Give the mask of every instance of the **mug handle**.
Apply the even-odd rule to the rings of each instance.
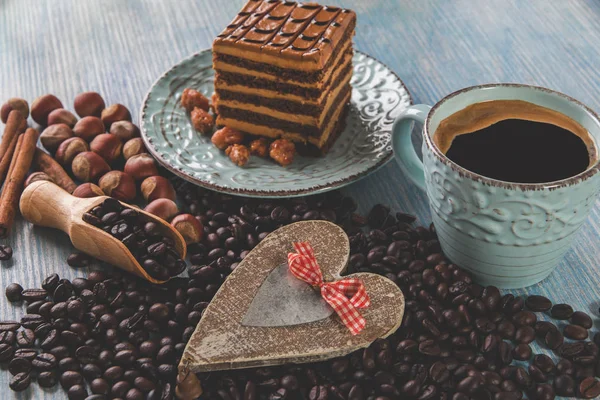
[[[395,159],[403,172],[417,187],[424,191],[426,190],[424,169],[422,160],[418,156],[411,139],[412,132],[411,127],[413,121],[423,124],[432,106],[421,104],[409,106],[394,122],[392,129],[392,146],[394,153]]]

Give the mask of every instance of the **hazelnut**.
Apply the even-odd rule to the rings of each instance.
[[[87,142],[81,138],[77,137],[72,137],[62,142],[59,146],[55,154],[55,158],[57,162],[64,166],[69,166],[72,162],[76,155],[85,151],[89,151],[89,146]]]
[[[46,127],[40,136],[41,144],[50,152],[54,153],[62,142],[74,136],[71,128],[65,124],[57,124]]]
[[[213,117],[206,111],[200,108],[196,107],[191,113],[191,119],[193,127],[198,131],[202,133],[206,134],[210,133],[213,128],[214,124]]]
[[[152,156],[147,153],[140,153],[142,154],[135,155],[129,158],[126,162],[123,170],[130,175],[137,181],[142,180],[150,176],[157,175],[158,171],[155,160]]]
[[[55,96],[51,94],[48,94],[41,96],[34,100],[31,106],[31,116],[35,122],[43,126],[47,125],[48,117],[51,112],[56,109],[63,108],[63,105],[59,99]]]
[[[295,151],[295,147],[294,143],[286,139],[279,139],[271,143],[269,153],[270,157],[282,166],[286,166],[292,163],[294,158]]]
[[[204,231],[203,226],[200,221],[190,214],[182,214],[175,216],[171,223],[171,225],[182,235],[186,242],[186,244],[197,243],[201,241],[203,237]]]
[[[266,157],[268,154],[269,147],[269,143],[267,139],[263,138],[258,138],[260,139],[253,140],[250,144],[250,150],[251,154],[256,155],[260,157]]]
[[[136,195],[136,186],[132,177],[128,174],[124,172],[114,170],[116,171],[111,171],[102,176],[99,181],[99,186],[105,194],[121,201],[128,202],[132,201]]]
[[[59,108],[52,111],[48,116],[47,125],[53,125],[62,123],[67,125],[71,128],[73,128],[77,122],[77,118],[69,111],[63,108]]]
[[[201,93],[195,90],[190,88],[186,88],[183,92],[181,98],[181,103],[184,108],[189,112],[190,112],[197,107],[207,111],[209,110],[209,100]]]
[[[176,193],[172,184],[166,177],[158,176],[152,176],[144,179],[141,185],[141,191],[144,198],[147,202],[151,202],[157,199],[162,198],[166,198],[175,201],[176,197]]]
[[[214,132],[211,140],[214,145],[221,150],[225,150],[229,146],[235,144],[241,144],[244,139],[244,134],[236,129],[230,128],[226,126]]]
[[[3,123],[7,123],[9,113],[13,110],[19,111],[23,116],[25,120],[29,117],[29,107],[28,103],[24,99],[18,98],[11,98],[5,103],[4,103],[0,109],[0,119]]]
[[[224,152],[228,155],[232,162],[241,167],[245,165],[249,161],[250,153],[247,147],[243,145],[235,144],[228,147]]]
[[[166,221],[170,221],[178,212],[178,208],[174,201],[165,198],[161,198],[153,201],[148,204],[143,210],[154,215]]]
[[[95,137],[105,132],[105,128],[103,122],[97,117],[91,116],[84,117],[76,123],[73,129],[74,134],[79,137],[83,139],[87,142],[91,142]]]
[[[45,173],[43,172],[35,172],[31,174],[30,174],[26,181],[25,182],[24,186],[26,187],[30,185],[32,183],[38,181],[48,181],[53,182],[52,178]]]
[[[210,108],[212,112],[216,115],[217,113],[218,102],[219,98],[216,92],[213,92],[212,96],[211,97],[211,101]]]
[[[99,93],[95,92],[83,92],[76,96],[74,102],[74,108],[76,112],[80,117],[84,117],[91,116],[100,117],[102,112],[105,107],[105,103],[103,99]]]
[[[133,138],[140,136],[140,132],[138,127],[129,121],[117,121],[111,125],[110,129],[110,133],[117,136],[124,143]]]
[[[71,166],[74,176],[81,181],[85,182],[96,181],[101,176],[110,171],[110,167],[102,157],[95,153],[87,150],[86,152],[80,153],[74,158]]]
[[[101,119],[107,128],[111,127],[112,123],[125,120],[127,121],[131,121],[131,116],[130,112],[124,105],[120,104],[114,104],[104,109],[101,114]]]
[[[83,183],[76,188],[72,194],[74,196],[80,198],[89,198],[101,196],[104,196],[105,194],[100,187],[92,183]]]
[[[105,133],[97,136],[91,141],[90,146],[91,151],[97,153],[109,163],[113,162],[121,155],[122,147],[122,143],[118,137],[107,133]]]
[[[123,147],[123,155],[126,161],[133,156],[138,154],[145,153],[146,149],[142,139],[140,138],[135,138],[127,141]]]

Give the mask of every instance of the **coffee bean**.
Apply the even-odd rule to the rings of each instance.
[[[47,353],[41,353],[36,355],[34,359],[32,360],[32,364],[33,368],[39,371],[45,371],[50,370],[56,368],[57,364],[57,359],[53,354]]]
[[[1,343],[0,346],[0,362],[4,362],[8,361],[12,358],[15,353],[15,349],[11,344],[5,343]]]
[[[28,373],[32,370],[31,362],[25,358],[17,357],[15,357],[10,361],[9,366],[9,370],[12,375],[15,375],[23,372]]]
[[[552,302],[547,298],[543,296],[537,295],[529,295],[525,301],[525,305],[529,310],[537,312],[542,312],[550,310],[552,306]]]
[[[101,378],[96,378],[90,382],[90,389],[92,393],[97,394],[101,394],[107,396],[110,392],[111,387],[107,381]]]
[[[125,400],[144,400],[145,396],[144,395],[140,390],[136,388],[132,388],[127,392],[125,396]]]
[[[513,322],[518,326],[534,326],[537,321],[537,317],[532,312],[528,311],[520,311],[513,316]]]
[[[26,289],[22,291],[22,298],[28,302],[32,302],[36,301],[43,300],[47,297],[47,291],[43,289],[37,289],[33,288],[35,289]]]
[[[22,372],[13,376],[10,381],[9,385],[12,390],[18,392],[22,391],[28,388],[31,382],[31,379],[29,373],[23,372]]]
[[[535,338],[535,331],[533,327],[529,326],[520,326],[516,331],[515,336],[515,340],[520,343],[530,344]]]
[[[21,301],[23,297],[22,298],[23,287],[20,285],[16,283],[12,283],[7,286],[5,290],[5,294],[7,298],[10,302],[16,302]]]
[[[547,374],[549,374],[553,372],[555,368],[555,365],[553,359],[548,356],[544,354],[538,354],[534,356],[533,360],[533,364],[537,367],[543,372]]]
[[[82,400],[86,399],[87,395],[87,391],[84,385],[82,384],[77,384],[69,387],[67,391],[68,396],[69,400]]]
[[[564,320],[569,319],[572,315],[574,311],[572,307],[570,305],[560,303],[562,304],[557,304],[552,307],[551,312],[551,316],[556,319],[560,320]]]
[[[22,348],[27,347],[33,347],[35,339],[35,337],[34,332],[30,329],[25,329],[21,330],[16,333],[16,341],[18,346]]]
[[[15,321],[0,321],[0,332],[5,331],[17,331],[21,325],[20,324],[19,322]]]
[[[0,344],[7,344],[11,345],[15,343],[16,337],[16,335],[14,331],[0,331]]]
[[[82,366],[81,370],[81,374],[85,377],[86,380],[90,381],[95,379],[101,377],[103,373],[101,368],[98,365],[91,363],[90,364],[86,364]]]
[[[579,388],[579,393],[581,397],[588,399],[595,398],[600,396],[600,382],[593,377],[588,377],[581,381]]]
[[[577,340],[583,340],[587,338],[588,336],[588,331],[584,328],[582,326],[576,325],[568,325],[564,328],[563,332],[564,336],[570,339]]]
[[[60,376],[59,380],[61,385],[64,389],[68,389],[73,386],[78,385],[83,385],[83,376],[79,372],[75,371],[64,371]]]
[[[532,355],[532,351],[530,346],[527,344],[523,344],[523,343],[516,346],[513,351],[513,358],[517,360],[525,361],[530,359]]]
[[[546,345],[549,349],[555,350],[559,348],[563,343],[564,339],[563,335],[558,329],[554,330],[550,329],[551,330],[548,330],[544,337],[544,341]]]
[[[58,383],[58,379],[55,371],[45,371],[38,373],[37,380],[38,385],[45,388],[49,388],[54,386]]]
[[[577,325],[586,329],[588,329],[592,328],[593,324],[591,317],[587,314],[583,312],[579,311],[575,311],[571,316],[570,320],[572,324]]]

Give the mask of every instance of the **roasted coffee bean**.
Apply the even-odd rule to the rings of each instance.
[[[549,349],[555,350],[559,348],[563,343],[564,339],[563,335],[558,329],[554,330],[550,329],[551,330],[548,330],[544,337],[544,342]]]
[[[570,376],[564,374],[556,376],[553,383],[556,394],[560,396],[569,397],[573,397],[575,394],[575,380]]]
[[[15,321],[0,321],[0,332],[5,331],[17,331],[21,325],[19,322]]]
[[[68,389],[73,386],[78,385],[82,385],[84,381],[83,382],[83,377],[79,372],[75,371],[64,371],[60,376],[59,380],[61,385],[64,389]]]
[[[6,261],[11,259],[13,254],[13,250],[12,250],[11,246],[7,245],[0,245],[0,261]]]
[[[552,306],[552,302],[547,298],[543,296],[537,295],[529,295],[525,301],[525,305],[529,310],[537,312],[542,312],[550,310]]]
[[[108,382],[104,379],[100,378],[96,378],[90,382],[90,389],[92,393],[97,394],[101,394],[107,396],[110,392],[111,387]]]
[[[533,327],[529,326],[520,326],[516,331],[515,336],[515,340],[520,343],[528,344],[535,340],[535,331]]]
[[[16,332],[16,341],[18,346],[22,348],[25,347],[33,347],[35,341],[35,337],[34,332],[30,329],[24,329]]]
[[[553,372],[555,368],[555,365],[553,359],[548,356],[544,354],[538,354],[534,356],[533,360],[533,364],[537,367],[543,372],[547,374],[549,374]]]
[[[38,289],[32,288],[34,289],[27,289],[23,290],[22,294],[22,298],[28,302],[32,302],[36,301],[43,300],[47,297],[48,294],[46,290],[42,289]]]
[[[555,393],[553,388],[550,384],[546,383],[541,383],[537,385],[536,384],[532,397],[538,400],[553,400],[555,397]]]
[[[37,381],[38,385],[45,388],[49,388],[55,386],[58,382],[58,378],[55,371],[44,371],[37,374]]]
[[[574,311],[572,307],[570,305],[560,303],[562,304],[557,304],[552,307],[551,312],[551,316],[556,319],[560,320],[564,320],[569,319],[572,315]]]
[[[560,351],[561,356],[568,358],[572,358],[572,357],[580,355],[583,352],[585,347],[584,343],[579,342],[575,342],[573,343],[566,343],[561,346]]]
[[[1,343],[0,346],[0,362],[4,362],[8,361],[12,358],[15,353],[15,349],[11,344],[5,343]]]
[[[14,357],[19,358],[24,358],[30,361],[32,361],[37,355],[38,354],[36,350],[27,348],[21,348],[23,349],[18,349],[14,350]],[[0,357],[3,353],[0,351]],[[0,344],[0,349],[1,351],[1,346]]]
[[[16,337],[16,335],[14,331],[0,331],[0,344],[2,344],[2,343],[11,345],[15,343]]]
[[[50,370],[56,368],[57,364],[57,359],[53,354],[49,353],[41,353],[36,355],[34,359],[32,360],[32,364],[33,368],[39,371],[45,371]]]
[[[571,316],[570,320],[572,324],[580,326],[586,329],[588,329],[592,328],[593,324],[591,317],[587,314],[583,312],[579,311],[575,311]]]
[[[587,377],[580,382],[579,389],[579,395],[584,398],[588,399],[595,398],[600,396],[600,381],[599,381],[593,377]]]
[[[10,302],[17,302],[22,300],[23,298],[22,296],[23,288],[22,286],[16,283],[12,283],[7,286],[5,290],[5,294],[7,298]]]
[[[533,313],[529,311],[520,311],[513,316],[513,322],[518,326],[534,326],[537,321],[537,318],[534,313]]]
[[[60,339],[59,334],[57,329],[50,329],[42,341],[40,345],[41,349],[47,350],[53,348],[58,343]]]
[[[530,359],[532,355],[532,351],[530,346],[527,344],[523,344],[523,343],[516,346],[513,351],[513,358],[517,360],[525,361]]]
[[[45,322],[45,318],[38,314],[26,314],[21,317],[21,321],[20,321],[22,326],[28,329],[34,329],[41,324]]]
[[[583,340],[587,338],[588,337],[588,333],[587,329],[583,328],[582,326],[576,325],[568,325],[564,328],[563,332],[564,336],[570,339],[577,340]]]
[[[23,372],[22,372],[13,376],[10,381],[9,385],[12,390],[18,392],[22,391],[28,388],[31,382],[31,379],[29,373]]]
[[[77,371],[80,369],[79,362],[74,358],[70,357],[66,357],[58,361],[58,370],[61,372],[69,371],[70,370]]]
[[[87,391],[85,387],[81,384],[77,384],[69,387],[67,391],[68,396],[69,400],[85,400],[87,397]]]
[[[19,357],[15,357],[10,361],[9,366],[9,370],[12,375],[15,375],[23,372],[28,373],[31,371],[32,367],[31,363],[28,359]]]

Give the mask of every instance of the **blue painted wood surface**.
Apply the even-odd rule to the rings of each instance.
[[[594,0],[449,0],[336,0],[331,2],[354,9],[359,14],[355,47],[383,61],[403,79],[417,102],[432,103],[453,91],[469,85],[494,82],[517,82],[541,85],[569,94],[600,112],[600,3]],[[130,107],[136,119],[144,95],[155,79],[173,64],[192,53],[210,46],[213,38],[240,8],[243,0],[151,0],[145,1],[93,0],[0,0],[0,103],[13,95],[31,100],[44,93],[55,93],[68,107],[77,93],[87,90],[100,91],[109,103],[120,102]],[[600,210],[599,201],[565,259],[549,279],[533,287],[514,292],[545,294],[557,302],[569,302],[579,309],[597,315],[600,298],[598,264],[600,260]],[[43,228],[33,228],[19,219],[13,234],[7,242],[15,248],[13,262],[0,264],[0,288],[14,281],[37,287],[45,276],[54,271],[70,279],[81,273],[69,268],[64,261],[72,249],[66,236]],[[377,202],[387,203],[394,209],[417,214],[421,223],[429,224],[430,216],[425,196],[402,176],[398,166],[393,162],[370,177],[347,188],[346,192],[356,197],[363,212]],[[66,398],[61,389],[42,390],[37,387],[20,394],[13,394],[7,389],[8,372],[0,372],[0,398]],[[1,296],[0,301],[0,319],[15,319],[24,311],[21,306],[13,307]]]

